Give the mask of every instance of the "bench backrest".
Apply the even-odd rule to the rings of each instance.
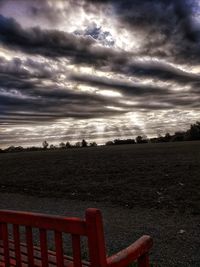
[[[33,245],[33,233],[32,229],[35,228],[39,229],[41,256],[42,266],[48,266],[48,256],[47,233],[49,231],[54,231],[55,248],[57,267],[64,267],[64,257],[63,246],[62,233],[67,233],[71,235],[72,239],[72,244],[74,267],[82,267],[81,258],[81,251],[80,236],[86,236],[88,240],[88,246],[90,265],[92,267],[106,267],[106,254],[104,236],[102,219],[100,210],[91,208],[86,210],[85,220],[78,218],[73,218],[57,216],[51,216],[42,214],[12,211],[6,210],[0,210],[0,231],[3,249],[4,253],[5,265],[9,267],[9,236],[8,225],[11,224],[13,240],[14,240],[14,249],[16,261],[20,263],[21,262],[20,241],[20,228],[22,225],[25,229],[27,252],[29,267],[34,266]]]

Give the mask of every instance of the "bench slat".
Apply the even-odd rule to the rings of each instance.
[[[21,258],[20,243],[20,239],[19,226],[15,224],[13,226],[13,234],[14,240],[15,254],[16,262],[18,266],[19,267],[21,267]]]
[[[82,266],[81,257],[81,253],[80,240],[80,236],[78,235],[72,235],[72,245],[73,253],[74,263],[74,267],[80,267]]]
[[[33,243],[32,228],[30,226],[26,226],[26,239],[27,249],[27,253],[29,265],[30,267],[34,267],[34,262],[33,247]]]
[[[63,250],[63,246],[62,233],[57,231],[54,232],[55,237],[55,241],[56,255],[57,266],[59,267],[63,267],[64,265]]]
[[[40,241],[41,255],[42,263],[42,267],[48,267],[48,254],[47,239],[47,234],[45,229],[39,229],[40,235]]]

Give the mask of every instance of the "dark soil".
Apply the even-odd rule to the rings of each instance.
[[[74,149],[59,151],[28,152],[4,154],[0,154],[0,176],[1,208],[11,208],[33,210],[33,209],[61,214],[63,209],[63,203],[69,203],[69,207],[65,208],[66,211],[81,209],[90,205],[102,208],[106,221],[110,223],[105,225],[106,235],[108,239],[108,247],[110,252],[119,250],[144,233],[151,234],[156,242],[151,257],[153,261],[157,261],[164,266],[196,266],[200,265],[200,142],[181,142],[178,143],[133,145]],[[32,195],[35,203],[43,201],[47,207],[30,205],[29,199]],[[60,208],[55,208],[55,198]]]

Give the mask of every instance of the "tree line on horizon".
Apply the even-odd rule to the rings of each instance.
[[[166,133],[164,136],[160,135],[158,137],[150,138],[149,138],[145,135],[140,135],[138,136],[134,139],[128,138],[130,139],[116,139],[112,141],[106,141],[105,146],[121,145],[126,144],[136,144],[155,143],[174,142],[189,141],[196,140],[200,140],[200,123],[198,120],[195,124],[191,124],[189,129],[185,131],[178,131],[171,135],[170,133]],[[36,147],[34,146],[25,148],[21,146],[9,146],[8,148],[4,149],[0,149],[0,153],[11,152],[33,151],[47,150],[68,149],[75,148],[94,147],[98,146],[96,142],[92,142],[88,143],[84,138],[81,142],[77,142],[73,145],[69,142],[65,142],[67,143],[62,142],[57,146],[50,144],[45,140],[42,142],[42,146],[40,147]]]

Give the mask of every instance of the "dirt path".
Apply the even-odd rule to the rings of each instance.
[[[42,198],[24,195],[21,194],[1,193],[0,198],[0,208],[32,211],[63,215],[78,216],[84,217],[84,210],[88,207],[95,207],[100,208],[103,214],[106,237],[106,241],[109,255],[116,252],[128,245],[143,234],[150,234],[154,240],[154,247],[151,256],[152,263],[153,262],[157,261],[161,267],[195,267],[200,266],[200,215],[192,216],[188,213],[181,214],[178,212],[168,212],[160,210],[154,210],[135,207],[130,208],[99,202],[80,201],[76,200],[70,200],[59,198]]]

